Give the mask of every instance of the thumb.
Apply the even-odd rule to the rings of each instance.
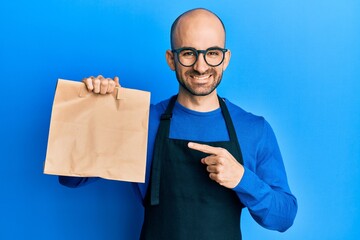
[[[120,87],[119,78],[120,77],[115,76],[114,79],[116,87]]]

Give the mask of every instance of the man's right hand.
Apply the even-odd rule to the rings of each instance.
[[[95,93],[100,94],[105,94],[112,93],[115,89],[116,87],[120,87],[119,80],[119,78],[117,76],[113,78],[115,79],[108,78],[105,78],[101,75],[100,75],[96,77],[90,76],[92,77],[85,78],[82,80],[85,84],[88,90]]]

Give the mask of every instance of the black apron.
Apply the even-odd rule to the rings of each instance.
[[[189,141],[169,138],[170,122],[177,95],[171,99],[165,112],[162,116],[156,138],[149,187],[145,199],[145,212],[143,225],[140,238],[142,240],[241,240],[240,219],[242,205],[234,191],[222,186],[210,179],[205,165],[201,163],[201,159],[209,155],[195,150],[189,149],[187,145]],[[231,141],[219,142],[199,142],[213,146],[225,148],[243,165],[242,155],[233,124],[224,100],[218,98]],[[206,123],[211,131],[211,123]]]

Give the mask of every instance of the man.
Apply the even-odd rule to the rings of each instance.
[[[240,218],[242,208],[247,207],[255,221],[266,228],[281,231],[287,230],[292,224],[297,211],[297,201],[290,191],[281,155],[273,132],[270,126],[262,117],[258,117],[246,112],[225,99],[218,97],[216,88],[220,83],[223,72],[229,64],[231,53],[225,46],[225,29],[221,20],[213,13],[205,9],[195,9],[184,13],[174,21],[171,31],[171,50],[166,51],[166,59],[171,70],[175,71],[179,86],[178,95],[152,106],[150,112],[146,182],[137,186],[145,208],[145,215],[140,239],[211,239],[241,239]],[[105,94],[113,91],[118,81],[117,76],[114,80],[100,76],[83,79],[89,90],[95,93]],[[85,183],[90,179],[80,178],[60,177],[60,182],[65,185],[74,187]]]

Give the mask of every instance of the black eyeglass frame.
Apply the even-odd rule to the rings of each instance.
[[[228,49],[217,47],[211,47],[205,50],[198,50],[194,48],[190,47],[184,47],[182,48],[174,49],[170,50],[177,55],[177,60],[182,66],[187,67],[192,67],[198,60],[199,54],[202,53],[203,55],[204,60],[208,65],[212,67],[216,67],[222,64],[225,58],[225,54],[228,50]],[[186,65],[181,62],[178,55],[182,50],[190,50],[196,53],[196,58],[193,64],[189,65]],[[219,50],[224,53],[222,59],[219,64],[213,65],[208,63],[206,59],[206,55],[208,51],[212,51],[210,50]]]

